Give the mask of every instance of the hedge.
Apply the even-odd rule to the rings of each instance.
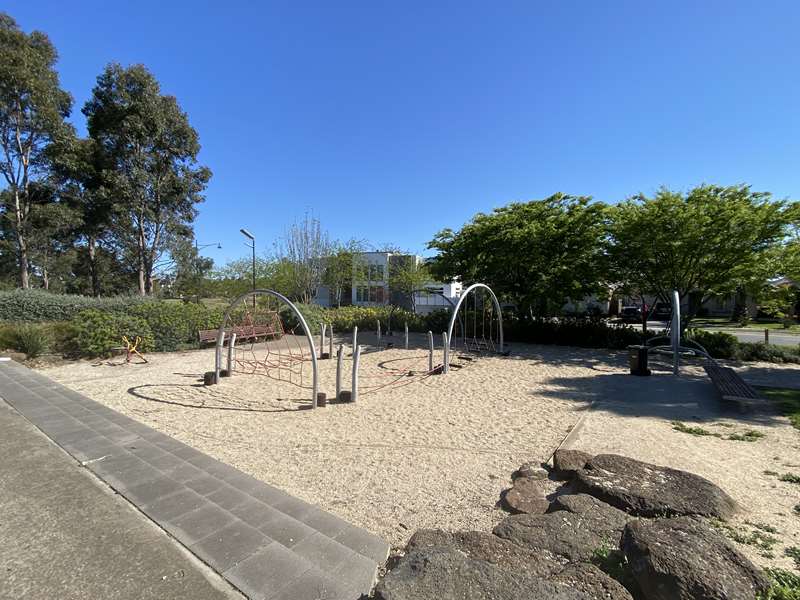
[[[0,321],[27,322],[68,321],[83,310],[94,309],[107,312],[122,313],[148,300],[139,296],[124,296],[99,298],[77,295],[56,294],[37,289],[24,290],[20,289],[9,291],[0,291]]]
[[[505,340],[516,342],[539,344],[549,344],[593,348],[625,349],[628,345],[642,344],[642,333],[630,326],[610,323],[601,319],[581,318],[547,318],[523,319],[505,318],[504,323]],[[648,331],[648,337],[654,334]]]
[[[321,322],[332,325],[334,332],[343,332],[350,331],[357,325],[361,331],[375,331],[379,320],[384,333],[389,325],[391,316],[391,326],[394,331],[401,331],[406,322],[410,331],[424,332],[429,330],[438,333],[446,330],[450,314],[446,311],[438,311],[425,315],[418,315],[404,309],[387,306],[368,307],[354,306],[346,306],[330,308],[324,308],[316,305],[298,304],[297,307],[314,333],[318,333]],[[286,329],[293,329],[297,324],[297,319],[288,307],[284,307],[280,313]]]

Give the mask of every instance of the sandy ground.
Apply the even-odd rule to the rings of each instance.
[[[592,378],[598,354],[560,348],[530,349],[510,357],[488,357],[469,362],[454,357],[454,363],[465,365],[445,375],[402,377],[395,373],[403,370],[426,371],[427,351],[391,349],[361,355],[361,397],[356,404],[336,404],[314,410],[301,410],[309,404],[310,392],[260,375],[235,375],[207,388],[197,381],[213,365],[213,350],[149,355],[150,364],[114,366],[103,363],[80,362],[49,369],[45,373],[62,383],[259,478],[326,509],[389,540],[400,547],[416,529],[426,527],[488,530],[507,515],[496,506],[501,491],[510,485],[510,475],[523,461],[546,461],[589,405],[582,392],[559,392],[552,382],[563,378],[576,379]],[[320,361],[321,390],[333,397],[335,388],[335,360]],[[345,389],[350,389],[350,362],[345,362]],[[311,384],[306,370],[303,384]]]
[[[785,548],[800,547],[800,516],[793,508],[800,503],[800,485],[778,480],[778,475],[788,473],[800,475],[800,432],[792,427],[786,418],[775,415],[748,415],[723,409],[703,370],[697,367],[685,366],[679,379],[664,371],[656,372],[650,379],[616,375],[595,378],[588,386],[595,390],[597,400],[563,446],[595,453],[617,453],[641,460],[696,473],[717,484],[734,498],[742,509],[724,531],[729,537],[734,534],[751,542],[735,544],[752,560],[763,567],[777,567],[800,570],[794,560],[784,555]],[[796,365],[775,365],[763,363],[751,363],[737,369],[752,383],[800,388],[800,368]],[[690,435],[673,429],[673,420],[699,427],[724,437]],[[727,440],[723,438],[747,430],[762,432],[765,436],[752,442]],[[771,538],[776,540],[771,548],[758,547],[758,541]]]
[[[64,384],[261,479],[320,506],[401,546],[418,527],[488,530],[507,515],[496,506],[500,492],[510,485],[510,473],[525,461],[546,461],[576,424],[565,445],[594,453],[612,452],[697,473],[719,485],[738,501],[743,510],[732,524],[744,536],[759,530],[753,525],[773,527],[778,541],[770,551],[739,543],[744,552],[761,566],[795,567],[792,560],[782,555],[786,547],[800,546],[800,518],[792,509],[800,500],[800,487],[764,472],[800,474],[800,433],[775,414],[753,417],[724,411],[703,370],[688,365],[678,379],[663,370],[646,379],[629,376],[624,353],[548,346],[514,346],[512,356],[453,361],[463,366],[444,376],[397,377],[402,370],[425,371],[427,363],[426,351],[390,349],[362,355],[361,400],[307,411],[311,391],[257,375],[237,375],[209,388],[197,381],[213,365],[213,350],[149,355],[150,364],[119,366],[83,362],[47,369],[47,374]],[[800,388],[800,367],[750,364],[742,372],[754,382]],[[766,435],[751,443],[695,436],[673,430],[674,419],[724,435],[753,429]],[[320,361],[321,391],[334,395],[335,360]],[[345,361],[345,389],[349,389],[350,363]]]

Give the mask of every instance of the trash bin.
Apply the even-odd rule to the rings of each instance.
[[[630,372],[632,375],[643,376],[647,376],[651,374],[651,372],[648,367],[648,347],[640,345],[632,345],[628,347],[629,353],[629,358]]]

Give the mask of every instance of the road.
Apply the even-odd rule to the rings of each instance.
[[[735,336],[739,341],[746,342],[764,342],[764,329],[739,328],[702,327],[703,330],[711,332],[724,332]],[[769,344],[788,346],[796,346],[800,344],[800,334],[788,332],[778,329],[771,329],[769,332]],[[660,321],[648,321],[647,326],[649,330],[658,331],[667,327],[669,323]],[[633,327],[641,329],[641,325]]]

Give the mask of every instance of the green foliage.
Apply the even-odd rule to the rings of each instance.
[[[636,597],[638,597],[638,585],[625,556],[619,549],[599,548],[593,551],[590,562],[622,585]]]
[[[738,354],[737,358],[744,361],[758,361],[778,363],[800,363],[800,351],[792,348],[758,342],[754,343],[746,342],[740,342]]]
[[[747,527],[736,527],[717,519],[711,519],[710,524],[735,542],[755,548],[762,556],[768,557],[772,555],[772,551],[776,545],[780,540],[772,535],[770,535],[769,529],[762,525],[754,526],[750,524],[753,529],[748,531]]]
[[[671,422],[673,430],[697,436],[706,436],[721,437],[721,434],[711,432],[703,428],[694,426],[689,426],[682,422],[678,421],[673,421]]]
[[[724,332],[711,332],[700,329],[690,329],[687,333],[687,338],[698,343],[714,358],[729,359],[737,359],[739,351],[739,343],[737,339],[734,335]]]
[[[742,433],[736,432],[726,435],[710,431],[698,426],[690,426],[680,421],[671,421],[673,430],[696,436],[708,436],[731,441],[737,441],[754,442],[766,436],[764,433],[754,430],[746,430]],[[718,424],[727,427],[727,424]]]
[[[10,347],[25,354],[27,358],[35,358],[47,352],[51,345],[52,339],[50,332],[44,326],[36,324],[24,323],[13,328],[10,334]]]
[[[783,569],[766,569],[766,572],[772,581],[772,585],[768,591],[759,596],[759,600],[800,600],[800,575]]]
[[[777,478],[781,481],[800,485],[800,476],[792,473],[784,473]]]
[[[112,349],[123,346],[122,336],[126,336],[132,341],[138,336],[142,339],[139,349],[143,351],[152,350],[154,346],[153,335],[148,324],[144,319],[129,315],[105,312],[95,309],[88,309],[76,315],[71,324],[73,329],[73,340],[75,351],[82,356],[92,357],[99,356],[108,356]]]
[[[777,407],[783,415],[788,417],[793,426],[800,431],[800,390],[787,388],[771,388],[761,387],[760,392],[767,398],[777,403]]]
[[[445,230],[438,232],[428,247],[439,251],[432,267],[435,275],[442,280],[458,277],[464,282],[482,282],[487,284],[501,297],[517,304],[521,313],[528,314],[529,309],[543,316],[559,310],[568,298],[580,299],[598,291],[604,281],[608,214],[606,205],[592,201],[587,197],[577,197],[558,193],[544,200],[515,203],[496,209],[490,214],[479,213],[459,231]]]
[[[80,312],[90,308],[110,312],[125,312],[144,300],[139,297],[124,296],[101,298],[97,298],[85,296],[54,294],[43,290],[33,289],[27,290],[18,289],[10,291],[0,291],[0,321],[23,322],[67,321]]]
[[[222,321],[222,310],[208,307],[202,304],[170,301],[149,301],[135,306],[130,310],[130,315],[146,323],[153,337],[153,349],[157,351],[174,351],[190,345],[196,347],[198,331],[202,329],[210,329],[219,327]]]
[[[800,568],[800,547],[792,546],[784,550],[784,555],[793,559],[797,568]]]
[[[324,322],[331,324],[335,332],[342,333],[352,331],[353,326],[358,326],[360,331],[375,331],[379,320],[383,332],[386,332],[391,320],[391,326],[394,332],[403,331],[404,323],[408,323],[410,331],[424,332],[429,330],[439,333],[446,330],[447,323],[443,318],[442,312],[447,315],[447,311],[437,311],[428,316],[417,315],[406,310],[386,305],[373,307],[347,306],[327,309],[313,304],[297,304],[298,308],[314,333],[319,331],[320,324]],[[295,327],[297,322],[290,310],[286,306],[280,313],[285,326],[290,329]]]
[[[511,341],[542,344],[551,344],[595,348],[623,349],[629,346],[641,343],[641,333],[629,326],[609,323],[605,320],[585,318],[570,318],[550,319],[546,318],[520,319],[504,316],[504,330],[506,339]]]

